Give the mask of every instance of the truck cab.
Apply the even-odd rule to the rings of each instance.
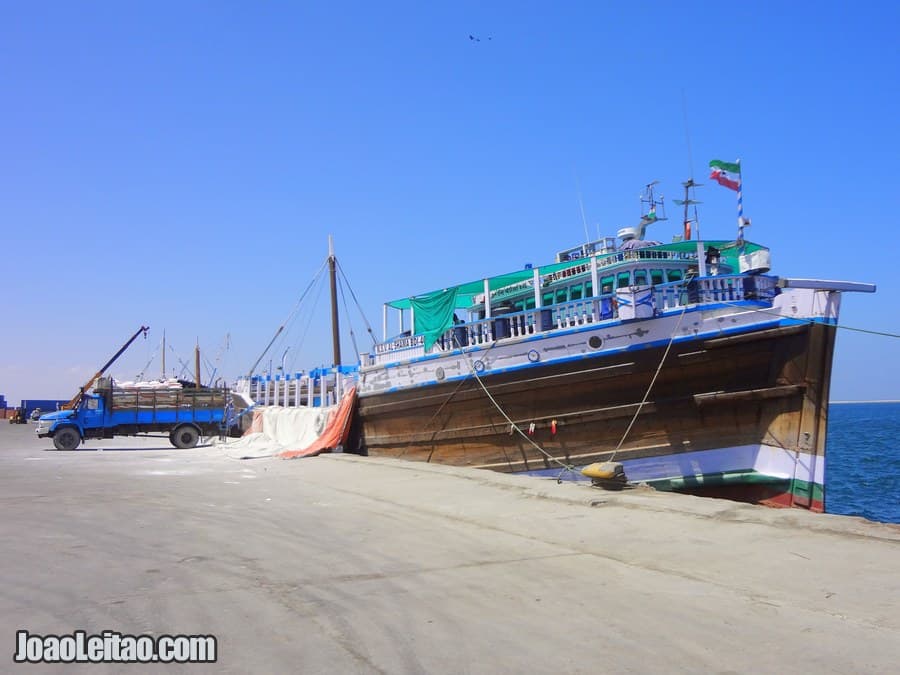
[[[35,431],[39,438],[49,437],[53,438],[57,449],[74,449],[80,442],[84,435],[83,430],[78,418],[76,410],[62,410],[45,414],[38,419]],[[74,442],[74,447],[60,447],[60,442],[64,442],[68,445]],[[65,431],[58,438],[56,433]]]
[[[77,415],[80,425],[84,429],[92,429],[104,427],[105,405],[104,397],[96,395],[90,395],[86,394],[81,401],[77,411]]]

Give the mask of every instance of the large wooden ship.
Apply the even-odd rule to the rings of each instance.
[[[553,263],[486,278],[385,304],[383,341],[361,360],[358,385],[358,416],[351,448],[368,454],[536,475],[578,475],[576,470],[596,462],[620,462],[628,480],[664,489],[821,511],[825,503],[825,450],[831,366],[842,291],[874,291],[869,284],[793,279],[771,274],[768,248],[742,239],[706,241],[691,239],[686,182],[685,234],[667,245],[644,239],[647,225],[662,219],[661,206],[649,184],[640,225],[559,253]],[[390,311],[399,314],[399,333],[390,337],[387,329]]]

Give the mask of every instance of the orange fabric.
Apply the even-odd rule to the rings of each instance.
[[[254,410],[252,413],[252,421],[250,427],[241,436],[246,436],[255,433],[261,433],[263,430],[263,413],[259,410]]]
[[[355,409],[356,395],[356,388],[354,387],[345,393],[337,409],[330,414],[323,433],[308,447],[298,450],[290,450],[282,452],[277,456],[286,459],[314,456],[323,452],[330,451],[334,448],[345,443],[349,434],[351,420]]]

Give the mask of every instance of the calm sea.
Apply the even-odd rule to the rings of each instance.
[[[826,458],[826,511],[830,513],[861,516],[874,521],[900,523],[900,403],[841,403],[830,405]]]

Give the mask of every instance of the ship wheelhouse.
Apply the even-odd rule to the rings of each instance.
[[[570,251],[559,254],[556,263],[497,276],[385,304],[383,328],[384,337],[371,354],[362,356],[363,368],[423,357],[436,356],[459,349],[592,324],[650,318],[683,309],[687,305],[765,299],[771,300],[776,291],[775,278],[764,275],[769,266],[768,249],[750,242],[718,241],[689,241],[664,244],[641,242],[640,246],[615,250],[604,247],[573,258]],[[399,332],[391,336],[388,330],[388,309],[397,310]]]

